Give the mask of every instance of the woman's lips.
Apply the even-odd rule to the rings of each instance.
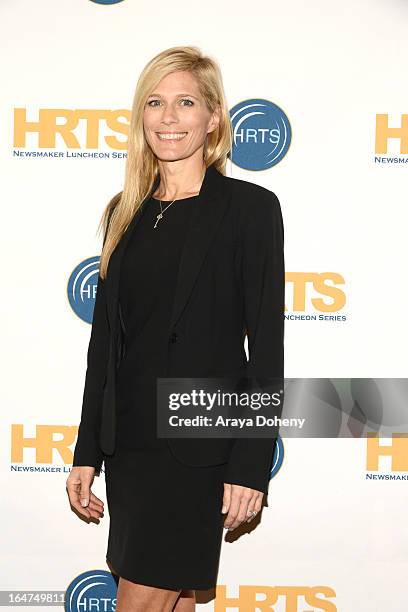
[[[167,142],[174,142],[182,140],[182,139],[186,136],[187,132],[167,133],[162,132],[164,133],[156,133],[156,134],[160,141]]]

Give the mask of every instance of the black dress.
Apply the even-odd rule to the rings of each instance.
[[[132,582],[170,589],[208,589],[216,586],[225,515],[221,514],[225,465],[194,467],[182,464],[172,453],[165,439],[156,437],[156,377],[165,376],[165,367],[169,324],[179,263],[192,209],[196,205],[198,196],[175,200],[165,212],[155,228],[156,216],[160,211],[159,201],[153,197],[146,203],[146,207],[128,242],[122,262],[119,296],[125,331],[125,353],[117,374],[117,436],[115,454],[105,457],[105,473],[107,501],[110,518],[108,546],[106,557],[115,573]],[[162,201],[164,209],[171,201]]]

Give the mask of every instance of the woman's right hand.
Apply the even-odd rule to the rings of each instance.
[[[66,482],[66,486],[71,506],[77,510],[81,514],[87,518],[99,518],[103,516],[104,506],[103,501],[92,493],[91,488],[95,473],[95,468],[88,466],[76,466],[71,468],[71,472]]]

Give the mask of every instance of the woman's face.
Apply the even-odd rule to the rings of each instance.
[[[217,127],[219,119],[217,113],[211,114],[206,105],[204,100],[199,91],[198,84],[194,76],[189,71],[178,71],[169,74],[160,81],[148,98],[144,110],[144,131],[146,139],[155,155],[162,161],[174,161],[187,158],[194,154],[200,147],[204,147],[206,135]]]

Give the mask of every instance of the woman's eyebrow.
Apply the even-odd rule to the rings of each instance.
[[[189,96],[198,99],[198,97],[193,95],[194,94],[186,93],[177,93],[179,94],[175,94],[175,96]],[[161,94],[157,93],[153,93],[149,95],[149,97],[154,96],[158,97],[162,97]]]

